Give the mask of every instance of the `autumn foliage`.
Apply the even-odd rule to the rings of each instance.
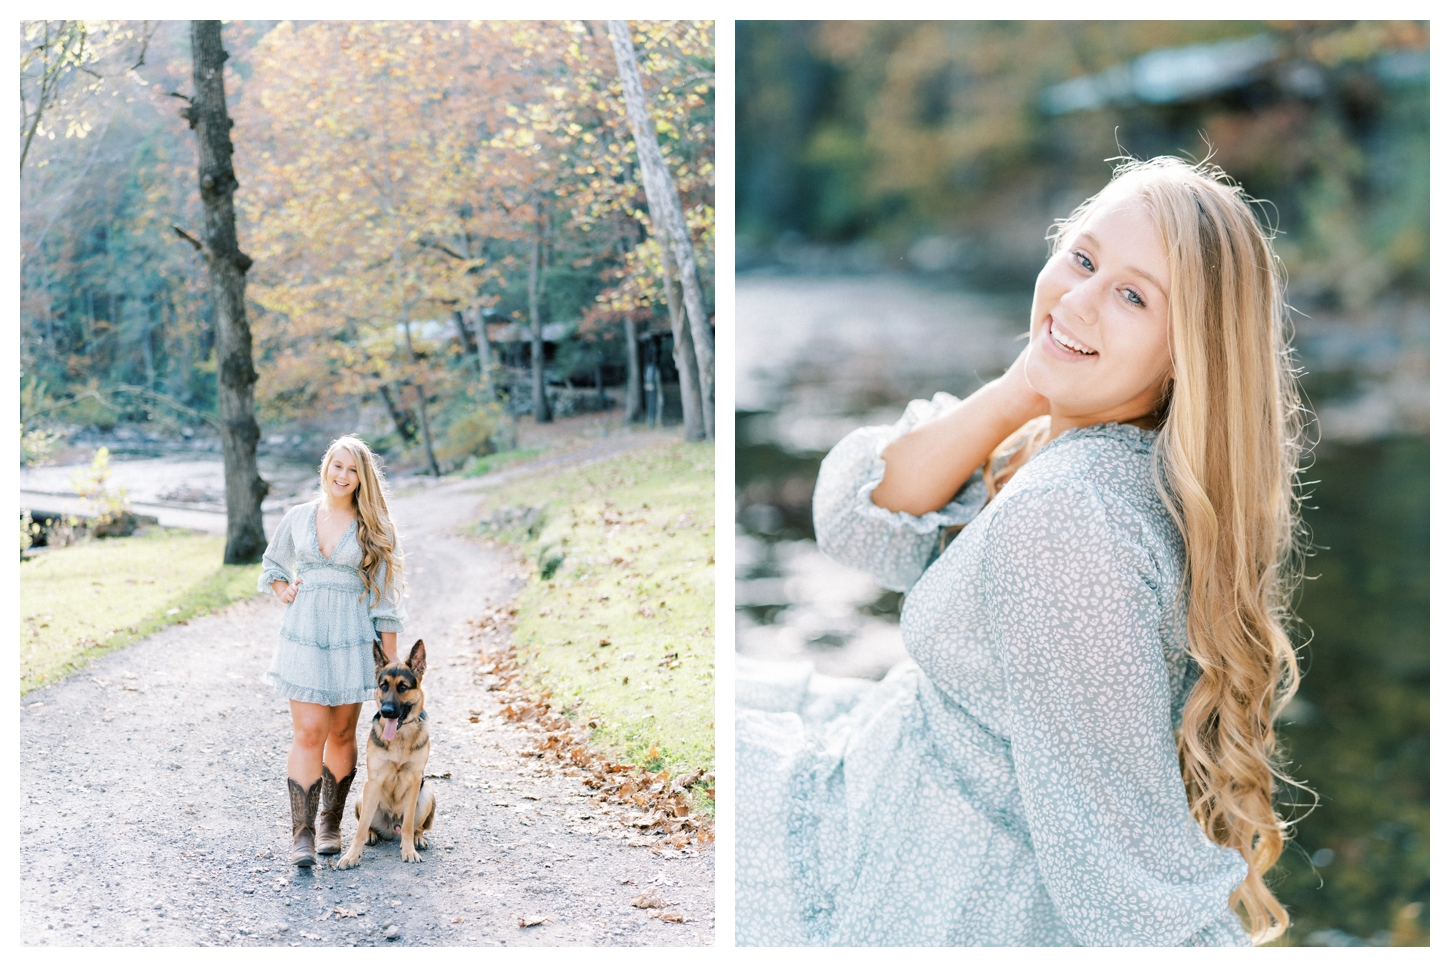
[[[252,75],[238,110],[238,167],[251,190],[242,199],[255,259],[254,297],[266,311],[258,326],[270,365],[264,369],[262,395],[289,408],[364,396],[382,385],[428,384],[431,393],[456,389],[461,376],[442,365],[437,336],[417,323],[501,309],[522,323],[529,248],[537,235],[548,259],[574,270],[575,318],[588,338],[631,312],[648,319],[664,301],[657,258],[651,260],[647,221],[612,56],[600,30],[575,23],[346,23],[280,24],[265,35],[251,56]],[[703,253],[713,242],[713,124],[707,121],[712,37],[708,26],[674,23],[639,26],[639,37],[656,89],[657,124],[675,162]]]
[[[615,62],[603,22],[229,22],[224,25],[240,248],[254,259],[246,289],[255,343],[258,415],[266,430],[324,411],[388,410],[403,449],[412,451],[429,431],[438,451],[486,449],[496,427],[528,408],[527,343],[477,343],[499,327],[555,324],[545,377],[555,392],[569,382],[592,386],[602,367],[616,384],[625,370],[624,319],[656,332],[669,329],[666,299]],[[30,137],[21,198],[21,342],[27,400],[23,417],[43,411],[70,425],[170,419],[190,423],[215,410],[215,362],[204,263],[178,231],[200,237],[194,137],[178,114],[191,85],[187,23],[93,22],[22,24],[22,41],[55,49],[25,61],[23,138]],[[713,304],[714,28],[711,22],[637,22],[631,26],[660,146],[673,172]],[[44,409],[84,397],[101,403]],[[537,247],[540,268],[531,280],[528,263]],[[102,86],[80,67],[106,75]]]

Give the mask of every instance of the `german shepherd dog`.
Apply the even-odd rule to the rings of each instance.
[[[347,852],[335,863],[336,870],[359,866],[363,845],[373,845],[382,839],[400,838],[403,862],[422,862],[417,850],[427,848],[426,832],[432,828],[436,800],[423,775],[431,747],[421,682],[427,664],[424,643],[420,638],[412,648],[405,663],[390,662],[376,640],[373,647],[378,691],[379,712],[374,715],[367,746],[367,778],[360,800],[356,803],[357,831]]]

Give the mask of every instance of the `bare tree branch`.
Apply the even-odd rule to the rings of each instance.
[[[202,243],[196,238],[178,226],[173,225],[172,228],[176,235],[188,242],[199,252],[203,251],[204,247]]]

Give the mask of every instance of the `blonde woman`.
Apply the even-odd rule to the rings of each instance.
[[[373,644],[377,639],[390,660],[396,660],[396,638],[406,617],[401,601],[402,560],[376,455],[361,439],[347,435],[332,442],[320,466],[320,493],[314,500],[291,509],[280,523],[266,551],[258,590],[270,589],[288,606],[266,681],[290,701],[294,738],[287,765],[293,841],[291,862],[299,866],[314,866],[317,855],[341,852],[340,821],[357,760],[356,728],[362,702],[375,696]]]
[[[1164,158],[1121,166],[1110,185],[1056,227],[1053,253],[1036,281],[1028,346],[1005,374],[960,402],[946,395],[912,403],[896,426],[858,429],[833,448],[820,469],[813,514],[822,550],[907,593],[900,628],[913,661],[877,684],[824,679],[803,667],[743,663],[738,690],[737,938],[742,944],[1241,945],[1278,936],[1288,916],[1263,879],[1281,852],[1286,827],[1275,811],[1275,716],[1297,686],[1297,664],[1284,628],[1296,530],[1297,400],[1286,352],[1281,280],[1268,238],[1241,194],[1218,169]]]

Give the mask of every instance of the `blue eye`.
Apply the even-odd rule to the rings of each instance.
[[[1133,304],[1137,306],[1144,306],[1146,304],[1139,294],[1135,291],[1131,289],[1125,290],[1127,299]]]
[[[1094,267],[1090,259],[1082,251],[1074,250],[1072,254],[1079,264],[1083,268],[1090,272],[1094,271]]]

